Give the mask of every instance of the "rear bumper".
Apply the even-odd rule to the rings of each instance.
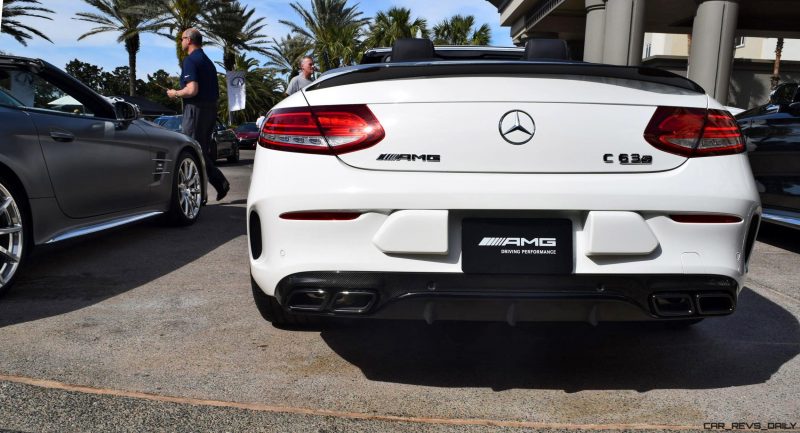
[[[737,155],[695,159],[670,172],[634,174],[536,174],[391,172],[354,169],[329,156],[299,154],[257,149],[247,206],[251,275],[265,294],[286,300],[286,286],[306,286],[286,282],[337,270],[339,275],[382,275],[376,283],[376,306],[366,317],[423,317],[426,308],[435,312],[434,317],[485,317],[489,320],[504,320],[512,306],[518,316],[541,320],[586,320],[593,315],[599,320],[646,320],[655,318],[648,297],[657,292],[675,293],[695,300],[696,291],[729,293],[734,306],[736,289],[742,285],[761,210],[746,157]],[[565,276],[485,275],[465,273],[464,221],[475,219],[563,219],[571,222],[571,268]],[[713,224],[681,223],[670,218],[670,214],[705,213],[739,216],[741,222]],[[361,215],[351,220],[296,220],[281,218],[283,213],[302,211],[356,212]],[[711,282],[694,286],[694,279],[709,276],[735,281],[729,288],[719,289]],[[428,294],[426,277],[435,274],[440,288]],[[339,288],[341,279],[324,277],[321,284]],[[598,293],[598,283],[614,284],[619,288]],[[674,281],[663,288],[652,281]],[[406,289],[401,295],[386,288]]]
[[[298,314],[385,319],[412,319],[428,321],[452,320],[503,321],[510,323],[534,321],[586,321],[592,323],[611,321],[638,321],[688,319],[731,314],[735,309],[739,286],[733,278],[715,275],[527,275],[377,272],[305,272],[288,276],[279,283],[274,295],[287,311]]]

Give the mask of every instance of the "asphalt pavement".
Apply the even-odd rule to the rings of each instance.
[[[254,151],[243,151],[240,164],[220,163],[233,188],[224,201],[208,203],[196,225],[179,229],[148,222],[39,250],[12,289],[0,301],[0,431],[268,431],[359,432],[390,431],[483,432],[508,431],[681,431],[738,427],[734,422],[800,430],[800,233],[786,229],[766,226],[759,237],[736,313],[679,331],[633,324],[524,324],[513,328],[500,323],[358,322],[304,331],[277,330],[259,316],[250,295],[244,210]]]

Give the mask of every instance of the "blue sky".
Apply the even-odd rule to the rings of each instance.
[[[80,41],[76,39],[91,29],[93,24],[71,19],[78,12],[93,10],[81,0],[43,0],[42,4],[55,12],[52,21],[37,19],[27,19],[26,23],[39,29],[52,40],[53,44],[38,38],[28,42],[28,46],[24,47],[9,36],[0,34],[0,51],[16,55],[41,58],[61,68],[74,58],[103,67],[108,72],[119,66],[128,66],[128,61],[124,46],[116,42],[117,33],[105,33],[91,36]],[[413,16],[427,19],[430,28],[441,20],[456,14],[474,15],[478,24],[487,23],[492,29],[492,45],[511,46],[509,27],[499,27],[499,13],[487,0],[349,0],[349,4],[357,3],[364,16],[373,17],[376,12],[394,6],[410,8]],[[137,57],[137,76],[146,80],[146,74],[162,69],[175,74],[179,72],[172,40],[154,35],[143,35],[142,48]],[[299,24],[301,20],[290,6],[290,0],[240,0],[243,4],[256,9],[255,15],[264,17],[267,24],[264,31],[268,37],[277,39],[289,33],[288,27],[279,23],[278,20],[289,20]],[[209,47],[207,51],[212,60],[221,60],[221,51]],[[310,10],[311,0],[294,0]],[[251,54],[255,58],[265,61],[262,56]]]

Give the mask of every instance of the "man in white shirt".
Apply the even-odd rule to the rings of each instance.
[[[290,82],[286,91],[287,95],[290,95],[305,87],[313,82],[312,75],[314,71],[314,60],[309,56],[305,56],[301,61],[300,70],[300,74],[294,77]]]
[[[263,124],[266,119],[265,114],[261,114],[256,121],[256,124],[259,132],[261,131]]]

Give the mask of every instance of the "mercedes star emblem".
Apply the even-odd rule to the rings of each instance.
[[[536,127],[534,122],[530,115],[523,111],[519,110],[512,110],[503,115],[499,123],[499,131],[502,137],[508,142],[513,145],[520,145],[526,143],[531,140],[535,132]]]

